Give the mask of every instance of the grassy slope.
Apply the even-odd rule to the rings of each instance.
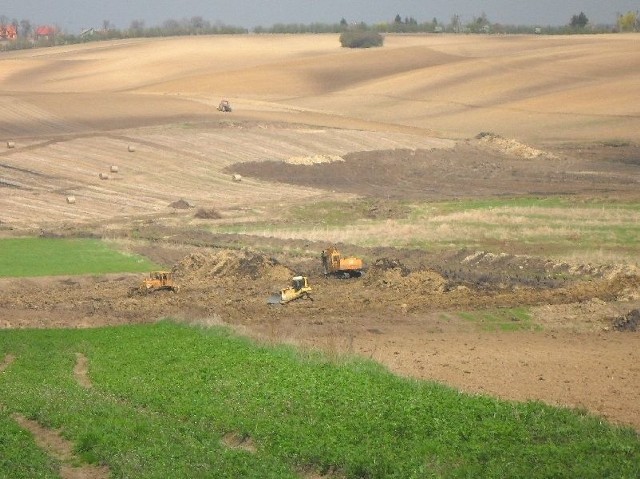
[[[429,250],[468,249],[529,254],[534,244],[545,256],[567,261],[590,262],[613,262],[636,261],[640,250],[640,204],[597,200],[590,201],[568,198],[508,198],[485,200],[463,200],[452,202],[430,202],[426,203],[387,202],[385,206],[401,212],[405,217],[383,218],[371,218],[370,210],[373,203],[367,199],[347,203],[327,202],[291,207],[285,222],[278,223],[259,222],[212,227],[213,232],[247,234],[280,238],[340,242],[370,246],[390,246],[420,248]]]
[[[159,268],[155,264],[143,258],[118,252],[99,240],[87,239],[18,238],[17,238],[15,239],[0,239],[0,277],[25,277],[36,276],[98,274],[124,272],[143,272]]]
[[[334,364],[321,356],[299,353],[291,349],[259,347],[222,329],[199,329],[167,323],[90,330],[0,331],[0,358],[10,353],[17,358],[0,376],[0,397],[4,406],[0,420],[6,422],[9,413],[18,412],[49,427],[61,428],[85,460],[108,464],[115,477],[295,477],[299,470],[336,471],[347,477],[637,477],[640,472],[640,440],[633,430],[615,428],[583,413],[554,408],[537,403],[516,404],[485,397],[470,397],[443,386],[397,378],[373,363],[353,359]],[[0,476],[33,477],[32,473],[13,474],[26,468],[30,460],[30,449],[12,450],[12,461],[0,462]],[[72,373],[77,352],[87,355],[94,388],[84,389],[77,384]],[[229,433],[255,446],[255,452],[225,447],[220,439]],[[0,445],[21,441],[16,427],[0,429]]]

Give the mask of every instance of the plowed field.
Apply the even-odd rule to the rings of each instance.
[[[384,223],[407,215],[407,203],[527,197],[638,202],[640,177],[640,99],[638,35],[612,35],[560,37],[388,36],[382,49],[355,51],[341,49],[336,36],[252,36],[122,40],[118,41],[0,54],[0,235],[95,236],[172,268],[182,286],[178,294],[128,295],[141,277],[130,275],[12,279],[0,280],[0,328],[83,327],[153,321],[168,316],[200,324],[227,324],[262,341],[283,342],[323,349],[330,354],[357,353],[380,361],[400,374],[445,382],[466,391],[584,408],[611,421],[640,428],[640,338],[633,315],[640,306],[640,274],[634,261],[623,255],[601,262],[551,260],[540,243],[517,249],[510,242],[497,242],[491,252],[452,246],[445,249],[371,246],[352,229],[343,251],[364,257],[369,268],[360,280],[324,278],[317,255],[330,242],[340,242],[329,229],[296,231],[291,207],[339,203],[346,210],[365,198],[370,203],[365,216],[392,239],[410,244],[411,228],[400,230]],[[266,305],[266,296],[287,284],[294,273],[309,275],[314,299],[277,307]],[[230,99],[234,112],[224,114],[214,109],[222,97]],[[532,315],[524,319],[516,311],[526,307]],[[251,224],[275,225],[255,232]]]

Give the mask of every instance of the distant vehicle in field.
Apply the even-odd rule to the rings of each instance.
[[[322,252],[321,257],[325,275],[331,275],[342,278],[360,277],[363,273],[363,259],[356,257],[342,257],[340,252],[336,247],[332,246]]]
[[[232,110],[231,106],[228,100],[224,99],[219,103],[217,110],[223,112],[231,112]]]
[[[137,288],[133,288],[130,290],[130,294],[134,294],[138,293],[143,294],[147,294],[162,290],[168,290],[174,292],[178,292],[179,288],[176,284],[173,277],[173,273],[168,271],[154,271],[149,273],[149,277],[145,278]]]

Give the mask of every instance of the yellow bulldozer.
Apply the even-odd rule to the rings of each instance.
[[[268,304],[285,304],[289,302],[300,298],[311,299],[310,293],[312,289],[309,285],[307,276],[294,276],[292,279],[292,284],[288,287],[280,290],[280,292],[272,294],[268,299]]]
[[[329,275],[341,278],[361,277],[364,271],[363,259],[354,257],[342,257],[341,253],[335,246],[331,246],[322,252],[321,257],[325,275],[329,277]]]
[[[178,292],[179,288],[175,282],[173,277],[173,273],[169,271],[154,271],[149,273],[149,276],[142,280],[139,286],[130,290],[130,294],[134,294],[138,293],[142,294],[146,294],[162,290],[168,290],[174,292]]]

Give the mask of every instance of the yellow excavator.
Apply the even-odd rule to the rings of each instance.
[[[268,299],[268,304],[285,304],[289,302],[300,298],[311,299],[310,293],[312,289],[309,285],[307,276],[294,276],[292,279],[292,285],[283,289],[278,293],[272,294]]]
[[[325,275],[328,276],[330,275],[341,278],[361,277],[363,273],[363,261],[361,258],[353,257],[342,257],[341,253],[335,246],[331,246],[322,252],[321,257]]]

